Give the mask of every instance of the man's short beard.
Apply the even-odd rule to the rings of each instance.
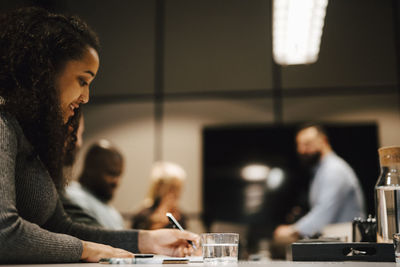
[[[98,183],[93,185],[91,189],[92,193],[96,195],[100,200],[106,203],[108,203],[113,197],[113,190],[110,188],[111,187],[104,182],[100,182],[100,180]]]
[[[299,157],[301,165],[307,168],[312,168],[316,166],[320,160],[321,158],[321,152],[319,151],[315,152],[313,154],[299,155]]]
[[[103,202],[107,203],[113,198],[114,188],[109,185],[99,173],[96,174],[88,176],[81,176],[79,180],[80,183],[94,195]]]

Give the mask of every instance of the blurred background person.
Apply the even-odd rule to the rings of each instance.
[[[84,123],[84,119],[83,115],[80,111],[72,123],[74,124],[78,124],[77,127],[71,128],[71,133],[65,145],[66,152],[64,160],[64,175],[69,182],[69,183],[73,181],[71,179],[73,166],[75,162],[76,157],[82,146],[83,142]],[[59,192],[59,196],[63,204],[64,209],[71,219],[75,222],[82,223],[93,226],[102,227],[98,220],[69,198],[66,194],[65,189]]]
[[[310,169],[313,175],[308,195],[310,211],[295,223],[290,225],[279,225],[274,232],[274,237],[275,241],[285,243],[291,243],[302,237],[311,237],[317,234],[326,226],[330,224],[346,222],[350,222],[356,217],[365,217],[364,197],[357,176],[350,166],[332,150],[328,137],[324,129],[319,125],[311,125],[302,126],[296,135],[297,152],[303,165]]]
[[[132,228],[137,229],[150,229],[171,228],[173,227],[166,216],[167,212],[171,212],[184,229],[186,226],[186,220],[179,208],[179,202],[182,190],[186,177],[186,173],[182,167],[177,164],[170,162],[155,162],[152,167],[150,177],[150,187],[146,199],[144,200],[142,209],[133,216],[132,223]]]
[[[120,182],[124,164],[122,155],[108,140],[101,140],[90,147],[85,157],[83,169],[77,181],[72,181],[66,189],[66,196],[72,204],[79,206],[89,217],[93,217],[95,221],[90,220],[85,216],[82,217],[80,212],[74,216],[74,211],[70,211],[69,215],[79,221],[91,224],[96,224],[96,222],[102,226],[109,229],[124,229],[124,223],[121,214],[109,203],[112,199],[117,188]]]

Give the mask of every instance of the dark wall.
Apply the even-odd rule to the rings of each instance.
[[[265,0],[191,0],[165,0],[165,11],[164,84],[166,93],[210,92],[248,92],[252,90],[268,91],[272,88],[271,1]],[[315,64],[299,66],[290,66],[282,68],[282,87],[289,92],[302,94],[302,89],[317,88],[319,93],[337,91],[337,87],[358,88],[358,93],[363,94],[364,87],[378,93],[389,88],[389,93],[396,93],[397,83],[396,50],[394,33],[396,29],[393,16],[393,1],[387,0],[329,0],[319,59]],[[154,90],[155,20],[156,0],[128,0],[110,1],[88,0],[62,0],[58,1],[44,0],[19,1],[5,0],[0,6],[3,11],[22,4],[35,3],[53,10],[81,15],[99,33],[102,43],[101,65],[99,75],[94,84],[92,95],[98,97],[125,95],[152,94]]]

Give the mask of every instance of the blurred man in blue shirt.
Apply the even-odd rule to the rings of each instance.
[[[318,125],[310,125],[302,128],[297,132],[296,139],[298,153],[302,162],[311,168],[313,175],[309,191],[308,199],[310,207],[310,211],[295,223],[291,225],[279,225],[274,232],[274,239],[279,242],[288,243],[294,242],[301,237],[310,237],[320,232],[326,225],[344,222],[350,222],[356,217],[365,217],[364,199],[359,182],[352,168],[332,150],[327,136],[323,128]]]

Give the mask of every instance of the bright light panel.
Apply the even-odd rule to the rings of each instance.
[[[280,187],[282,184],[285,178],[285,175],[282,169],[278,168],[272,168],[270,171],[269,176],[266,182],[268,188],[272,190],[274,190]]]
[[[256,182],[257,181],[262,181],[267,179],[270,171],[270,169],[268,166],[261,164],[250,164],[252,165],[248,165],[243,168],[242,169],[241,174],[242,178],[248,181]]]
[[[328,0],[273,0],[273,56],[276,63],[283,65],[308,64],[317,62],[321,39]]]

